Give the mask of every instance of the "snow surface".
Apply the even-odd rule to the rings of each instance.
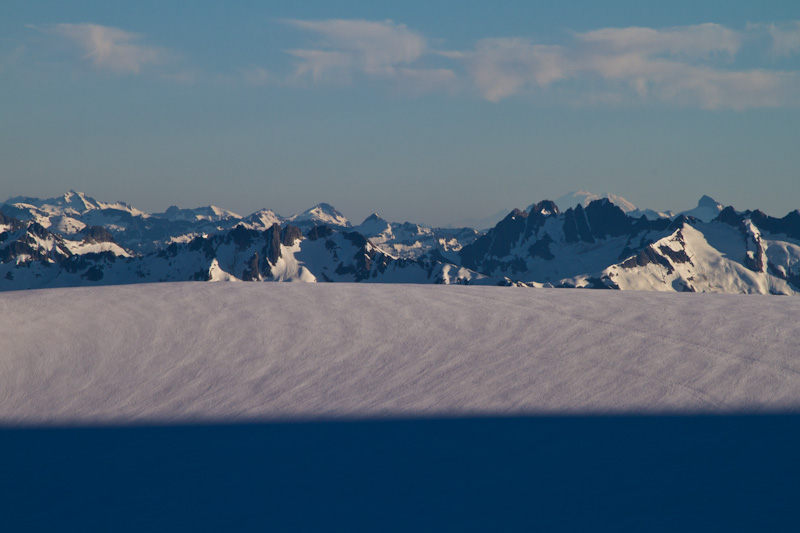
[[[4,339],[0,346],[0,422],[7,424],[149,421],[179,421],[439,415],[643,412],[718,413],[796,410],[800,405],[799,299],[735,295],[397,285],[164,283],[142,285],[24,291],[0,294]]]

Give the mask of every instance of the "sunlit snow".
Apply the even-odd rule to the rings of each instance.
[[[11,292],[0,295],[5,340],[0,346],[0,421],[33,423],[86,421],[266,419],[366,416],[635,412],[732,412],[795,409],[800,405],[799,300],[795,298],[697,294],[404,285],[169,283],[141,285]]]

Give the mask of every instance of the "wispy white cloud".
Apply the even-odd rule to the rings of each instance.
[[[521,38],[494,38],[480,40],[476,45],[475,51],[460,56],[465,62],[477,89],[486,99],[495,102],[513,95],[526,85],[545,87],[568,76],[571,67],[562,47],[535,44]]]
[[[686,58],[700,58],[715,54],[722,53],[732,56],[736,54],[742,45],[742,34],[718,24],[708,23],[697,25],[657,29],[644,27],[606,28],[575,34],[578,40],[598,48],[606,54],[619,55],[634,54],[644,56],[662,55],[675,56],[682,56]]]
[[[398,76],[398,68],[408,65],[419,59],[426,52],[427,46],[425,38],[401,24],[397,24],[389,20],[378,22],[362,20],[337,20],[318,21],[290,20],[284,21],[289,25],[315,34],[319,40],[318,45],[312,49],[294,49],[287,52],[299,59],[296,71],[297,76],[311,75],[313,81],[322,81],[326,75],[348,76],[355,71],[362,72],[372,76]]]
[[[656,102],[709,109],[764,107],[800,103],[800,80],[797,73],[763,69],[735,69],[735,58],[746,41],[744,34],[716,24],[698,25],[663,29],[641,28],[605,28],[573,35],[572,41],[561,45],[545,45],[518,38],[485,39],[478,42],[474,50],[467,52],[447,52],[444,56],[464,62],[476,88],[486,100],[498,101],[516,94],[528,88],[545,89],[562,82],[571,84],[572,102],[578,104],[604,102]]]
[[[797,84],[797,76],[791,73],[761,69],[737,69],[733,66],[735,57],[745,42],[744,34],[716,24],[704,24],[658,30],[650,28],[608,28],[575,35],[578,42],[572,53],[575,76],[597,75],[603,79],[627,85],[642,100],[657,100],[664,103],[709,109],[763,107],[776,106],[791,99],[792,85]]]
[[[773,46],[772,51],[777,56],[789,56],[800,52],[800,21],[794,21],[790,23],[782,25],[771,24],[766,27],[773,40]]]
[[[800,72],[776,70],[774,62],[761,68],[740,67],[742,50],[759,47],[774,59],[800,53],[800,21],[772,24],[750,24],[740,31],[713,23],[667,28],[601,28],[590,31],[566,34],[560,43],[544,43],[518,37],[480,38],[470,50],[436,50],[425,36],[394,21],[342,20],[292,20],[281,22],[311,36],[309,45],[285,50],[295,60],[292,74],[280,76],[259,67],[239,68],[229,82],[260,86],[284,86],[307,80],[315,84],[346,84],[365,79],[378,80],[392,90],[416,94],[433,91],[458,92],[471,91],[493,103],[522,94],[544,94],[577,105],[657,104],[710,109],[739,109],[800,104]],[[57,36],[83,50],[83,58],[96,68],[122,74],[137,74],[151,66],[162,64],[175,57],[173,52],[148,44],[143,36],[118,28],[93,24],[58,24],[36,29]],[[162,80],[191,84],[198,79],[198,71],[165,72],[156,72]],[[0,61],[0,72],[6,63]]]
[[[83,58],[99,69],[106,70],[121,74],[138,74],[145,66],[162,63],[172,55],[164,49],[140,43],[144,38],[139,34],[126,31],[118,28],[87,23],[77,24],[63,23],[36,29],[59,36],[73,43],[83,50],[84,54]]]

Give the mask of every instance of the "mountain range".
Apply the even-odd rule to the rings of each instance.
[[[620,196],[580,191],[513,210],[489,229],[439,228],[408,222],[391,222],[374,213],[356,226],[330,204],[321,204],[286,218],[266,208],[244,217],[212,205],[188,210],[172,206],[162,213],[145,213],[124,202],[104,203],[77,191],[54,198],[13,197],[0,204],[0,290],[173,281],[320,281],[510,285],[534,287],[564,287],[699,292],[794,294],[800,291],[800,210],[777,219],[758,211],[738,211],[703,195],[696,208],[678,213],[641,210]]]

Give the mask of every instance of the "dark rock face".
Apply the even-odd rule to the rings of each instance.
[[[675,263],[692,263],[690,258],[684,249],[678,250],[679,251],[674,250],[668,246],[663,245],[658,248],[662,254],[668,257]]]
[[[734,227],[739,228],[744,221],[745,217],[736,212],[730,205],[722,210],[715,220],[722,222],[726,224]]]
[[[673,272],[673,268],[669,261],[655,251],[651,245],[640,251],[637,255],[626,260],[620,265],[622,268],[631,269],[637,267],[643,267],[649,264],[658,264],[665,268],[668,274]]]
[[[117,256],[111,252],[88,253],[81,255],[74,255],[60,262],[60,267],[65,271],[73,274],[84,270],[88,268],[94,272],[100,270],[100,277],[92,280],[92,276],[97,276],[97,273],[91,274],[84,272],[81,277],[87,276],[85,279],[92,281],[96,281],[102,278],[102,270],[98,265],[104,263],[108,264],[116,262]]]
[[[501,258],[509,255],[513,246],[518,243],[526,228],[527,214],[519,209],[515,209],[487,233],[459,251],[462,265],[473,270],[490,270],[496,267],[498,263],[494,258]]]
[[[238,224],[235,228],[228,233],[228,238],[233,240],[239,250],[245,250],[251,246],[259,236],[259,231],[246,228],[243,224]]]
[[[81,278],[90,281],[94,282],[99,281],[103,278],[103,271],[101,267],[94,265],[84,273],[81,276]]]
[[[763,254],[757,253],[751,254],[753,255],[748,254],[744,260],[744,265],[749,269],[755,272],[763,272],[764,270]]]
[[[513,246],[519,242],[519,238],[523,234],[527,217],[527,213],[518,209],[514,209],[511,213],[498,223],[496,227],[486,235],[491,236],[491,240],[488,251],[489,255],[496,257],[503,257],[509,255]]]
[[[349,241],[355,246],[362,249],[366,247],[369,241],[362,235],[357,232],[343,232],[342,236]]]
[[[563,225],[566,241],[572,243],[581,241],[590,243],[594,243],[595,241],[588,223],[586,219],[586,212],[579,203],[575,208],[568,209],[564,214],[564,221]]]
[[[597,239],[602,239],[611,236],[621,236],[629,234],[632,226],[631,219],[617,206],[606,199],[600,199],[591,202],[585,209],[586,218],[591,229],[592,236]]]
[[[531,257],[541,257],[541,258],[549,261],[554,259],[555,257],[550,250],[549,247],[553,240],[547,233],[542,238],[536,241],[529,249],[529,253]]]
[[[314,241],[320,238],[324,238],[328,237],[334,233],[334,231],[331,227],[324,225],[315,225],[306,233],[306,237],[311,241]]]
[[[213,259],[216,254],[216,248],[214,238],[196,237],[189,243],[188,248],[191,251],[198,251],[202,250],[206,259],[209,260]]]
[[[287,225],[282,229],[281,236],[281,243],[285,246],[293,246],[297,240],[303,239],[302,231],[298,227],[291,225]]]
[[[763,245],[760,236],[751,234],[746,229],[743,224],[742,230],[745,235],[745,240],[748,250],[744,262],[746,267],[755,272],[763,272],[765,268],[764,260],[765,256]]]
[[[751,212],[746,212],[753,223],[761,230],[773,234],[783,234],[796,239],[800,239],[800,211],[796,210],[779,219],[769,216],[759,210]]]
[[[242,281],[260,281],[261,277],[259,271],[259,256],[257,252],[247,261],[242,277]]]
[[[262,253],[271,265],[275,265],[282,254],[281,251],[281,230],[280,225],[276,223],[264,232],[264,236],[266,242],[262,250]]]
[[[102,226],[91,226],[83,230],[84,236],[84,242],[91,243],[98,243],[107,242],[111,243],[115,242],[112,234],[109,230]]]
[[[34,222],[27,227],[27,232],[40,238],[45,239],[49,238],[52,234],[45,228],[38,223]]]
[[[579,242],[579,238],[577,226],[575,219],[575,213],[574,209],[570,208],[564,213],[563,229],[566,242],[571,243]]]

